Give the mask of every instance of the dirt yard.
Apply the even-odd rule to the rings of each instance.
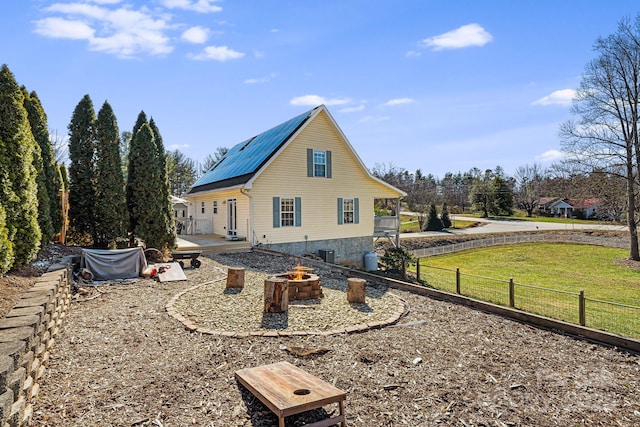
[[[235,370],[281,361],[290,362],[347,392],[346,411],[349,426],[617,426],[640,425],[640,357],[519,323],[490,314],[396,290],[388,290],[408,303],[410,310],[395,326],[360,333],[319,336],[229,338],[190,332],[166,313],[166,304],[174,295],[193,285],[219,279],[225,266],[238,265],[269,273],[285,271],[292,261],[288,258],[252,253],[205,258],[199,270],[186,269],[188,282],[160,283],[150,280],[100,286],[76,298],[56,340],[34,407],[34,426],[275,426],[277,418],[235,381]],[[332,406],[286,419],[288,427],[322,419],[338,410]],[[285,348],[328,349],[310,357],[295,356]],[[323,269],[321,277],[343,280],[347,278]],[[227,317],[240,319],[245,314],[231,311]]]

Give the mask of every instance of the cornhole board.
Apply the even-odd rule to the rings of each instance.
[[[309,427],[327,427],[340,423],[341,427],[346,427],[346,420],[344,412],[344,401],[347,397],[345,392],[287,362],[280,362],[272,364],[239,370],[235,372],[236,379],[273,412],[278,416],[279,427],[285,427],[285,417],[321,407],[337,402],[339,406],[339,415],[335,417],[305,425]]]
[[[160,282],[164,282],[177,281],[188,280],[184,272],[179,263],[175,262],[168,263],[159,263],[153,264],[153,268],[156,268],[158,272],[162,266],[166,269],[163,273],[159,273],[157,276]]]

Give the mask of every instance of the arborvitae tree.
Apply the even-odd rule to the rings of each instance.
[[[128,231],[130,232],[130,244],[135,246],[135,239],[136,237],[134,231],[137,227],[138,221],[137,202],[134,198],[134,183],[137,174],[136,169],[138,155],[137,153],[141,150],[135,145],[140,141],[135,139],[135,136],[138,131],[143,125],[148,124],[145,112],[141,111],[138,116],[132,131],[128,152],[128,164],[127,171],[126,190],[125,194],[126,198],[126,204],[129,217]],[[140,164],[142,177],[147,166]],[[131,155],[133,151],[135,155]],[[155,151],[155,145],[153,148]]]
[[[449,216],[448,208],[446,203],[444,203],[442,209],[441,217],[440,217],[444,228],[450,228],[452,224],[451,220]]]
[[[46,174],[43,156],[41,147],[49,143],[48,134],[48,130],[46,124],[46,117],[43,121],[44,114],[39,103],[37,104],[32,98],[27,90],[23,85],[22,90],[24,98],[24,106],[27,112],[31,130],[36,142],[34,149],[33,163],[37,173],[36,181],[37,185],[38,213],[38,223],[42,233],[41,240],[41,244],[47,243],[53,238],[54,231],[51,214],[51,207],[50,192],[47,184],[51,182]]]
[[[37,220],[38,211],[37,186],[36,180],[37,172],[33,164],[33,158],[36,145],[30,126],[27,113],[24,107],[24,96],[13,75],[7,66],[3,65],[0,71],[0,203],[4,208],[7,216],[6,223],[9,239],[13,244],[15,258],[14,265],[21,266],[34,259],[40,247],[41,233]]]
[[[428,231],[439,231],[443,229],[443,224],[442,220],[438,217],[436,208],[435,204],[431,204],[428,216],[427,224],[425,230]]]
[[[133,136],[129,154],[129,168],[141,172],[130,175],[132,180],[127,184],[131,194],[130,199],[132,209],[129,214],[136,220],[133,226],[133,234],[136,238],[140,238],[148,248],[167,249],[173,246],[175,239],[175,231],[173,235],[168,228],[164,212],[167,201],[162,197],[159,188],[165,182],[166,175],[161,168],[162,164],[157,155],[157,147],[152,129],[148,124],[144,124]]]
[[[0,274],[2,274],[9,270],[9,268],[13,265],[14,259],[13,249],[13,245],[8,236],[8,230],[6,226],[6,215],[5,210],[1,204],[0,207]]]
[[[96,202],[95,185],[95,126],[96,118],[93,104],[89,95],[85,95],[76,107],[69,125],[69,158],[70,162],[69,173],[69,215],[70,225],[77,237],[82,238],[90,237],[95,241],[95,206]]]
[[[63,185],[60,179],[55,151],[49,135],[47,117],[43,107],[35,91],[31,91],[30,96],[31,104],[39,118],[38,132],[32,130],[37,143],[40,147],[41,154],[47,190],[50,202],[50,211],[52,226],[55,234],[60,230],[62,218],[61,217],[61,210],[60,191]],[[31,119],[31,113],[29,110],[29,116]]]
[[[166,229],[166,247],[172,249],[175,247],[176,234],[175,227],[175,223],[173,215],[173,210],[170,197],[170,191],[167,166],[167,155],[164,146],[161,134],[153,118],[151,118],[149,124],[153,134],[156,147],[156,154],[159,164],[160,177],[158,185],[161,192],[161,199],[163,202],[161,213],[163,222],[162,228]]]
[[[115,248],[117,239],[126,236],[126,228],[125,224],[127,216],[125,194],[124,179],[121,165],[119,132],[116,118],[110,105],[105,101],[97,116],[96,127],[96,184],[95,188],[97,201],[95,207],[96,217],[96,244],[101,247]]]

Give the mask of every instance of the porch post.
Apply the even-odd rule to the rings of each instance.
[[[400,222],[400,215],[401,199],[399,198],[397,199],[396,200],[396,215],[397,219],[396,238],[396,247],[400,247],[400,231],[401,227]]]

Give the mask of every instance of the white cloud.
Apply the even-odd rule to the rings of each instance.
[[[325,98],[321,96],[317,95],[304,95],[291,99],[290,104],[298,106],[317,106],[323,104],[328,106],[335,105],[343,105],[348,104],[352,102],[350,98]]]
[[[183,32],[181,38],[181,39],[190,43],[199,44],[205,43],[209,36],[210,30],[206,28],[198,26],[194,26],[189,28]]]
[[[269,75],[257,78],[250,78],[245,80],[244,83],[247,84],[259,84],[266,83],[277,77],[277,73],[271,73]]]
[[[161,3],[166,7],[172,9],[177,9],[188,10],[200,13],[211,13],[218,12],[222,11],[222,7],[213,5],[216,0],[162,0]]]
[[[189,148],[191,146],[188,144],[172,144],[168,146],[167,149],[172,151],[173,150],[180,150]]]
[[[551,149],[535,157],[536,160],[543,162],[552,162],[560,160],[564,157],[564,153],[558,150],[552,149]]]
[[[54,38],[75,39],[81,40],[90,39],[93,37],[95,31],[88,25],[85,22],[77,20],[69,20],[55,17],[51,17],[35,21],[35,32],[46,37]]]
[[[365,105],[364,104],[360,104],[360,105],[352,107],[349,107],[343,108],[339,110],[338,111],[342,113],[349,113],[362,111],[365,109]]]
[[[391,106],[396,106],[400,105],[409,104],[415,102],[412,98],[408,98],[404,97],[406,98],[400,98],[392,99],[381,105],[386,107]]]
[[[493,40],[493,36],[478,24],[475,23],[462,26],[454,30],[435,36],[423,40],[421,44],[434,50],[455,49],[464,48],[474,46],[483,46]]]
[[[191,58],[195,60],[214,60],[224,62],[228,60],[237,59],[245,56],[245,53],[240,52],[230,49],[226,46],[209,46],[204,48],[204,49],[201,53],[197,54],[190,55]]]
[[[533,102],[532,105],[541,105],[545,106],[550,105],[558,105],[567,106],[571,105],[572,100],[576,95],[576,91],[572,89],[561,89],[553,92],[549,95],[543,97]]]
[[[380,122],[389,120],[391,118],[388,116],[366,116],[359,120],[359,123],[365,123]]]
[[[416,50],[411,50],[406,53],[406,57],[419,57],[421,56],[421,52],[415,51]]]
[[[122,0],[89,0],[90,2],[100,4],[116,4],[121,3]]]
[[[132,57],[141,53],[156,55],[167,54],[173,50],[165,33],[170,27],[165,20],[154,18],[146,8],[134,10],[126,6],[112,9],[85,3],[56,3],[45,9],[46,12],[63,14],[65,17],[50,17],[35,21],[35,32],[46,37],[87,40],[90,50],[106,52],[121,57]],[[115,2],[99,0],[99,4],[115,4]]]

